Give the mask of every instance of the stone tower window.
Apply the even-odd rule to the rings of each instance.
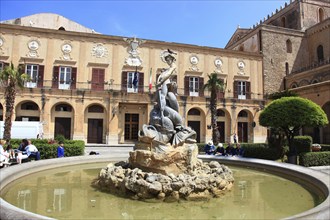
[[[318,13],[319,22],[323,21],[324,19],[324,12],[322,8],[319,8]]]
[[[288,39],[286,42],[286,47],[287,53],[292,53],[292,42]]]
[[[239,47],[239,51],[244,51],[244,45],[242,45]]]
[[[281,19],[281,25],[282,27],[286,27],[286,19],[287,18],[283,17]]]
[[[289,75],[289,65],[287,61],[285,64],[286,75]]]
[[[323,46],[321,45],[320,44],[317,48],[317,52],[318,62],[322,62],[324,59]]]
[[[65,30],[65,29],[62,25],[58,30],[66,31]]]

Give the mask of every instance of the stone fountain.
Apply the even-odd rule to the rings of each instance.
[[[202,200],[207,200],[213,197],[219,197],[232,188],[234,181],[231,170],[227,167],[215,161],[207,162],[203,162],[197,158],[198,152],[198,147],[196,143],[196,132],[189,127],[184,126],[183,120],[179,112],[179,106],[176,96],[176,83],[171,80],[176,70],[175,59],[176,53],[170,50],[166,50],[161,53],[161,58],[169,67],[163,70],[157,80],[155,96],[156,98],[154,107],[150,113],[150,120],[148,125],[144,124],[142,128],[139,132],[139,140],[134,149],[130,154],[128,162],[110,163],[106,168],[102,169],[97,179],[93,182],[93,186],[101,190],[123,196],[127,196],[133,199],[142,200],[154,199],[167,202],[177,201],[183,199],[191,201]]]

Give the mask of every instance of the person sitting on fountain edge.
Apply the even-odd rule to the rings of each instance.
[[[218,143],[218,145],[216,149],[215,154],[216,155],[224,156],[225,154],[225,150],[222,143]]]
[[[215,148],[212,141],[210,140],[205,146],[204,150],[206,154],[210,155],[214,155],[215,153]]]

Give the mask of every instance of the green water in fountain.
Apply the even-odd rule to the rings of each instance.
[[[99,164],[73,166],[39,172],[14,181],[10,186],[1,192],[1,197],[8,202],[22,209],[42,215],[58,219],[279,219],[297,214],[312,208],[319,204],[323,199],[296,183],[272,174],[249,169],[229,166],[234,173],[235,181],[233,189],[221,198],[215,198],[205,202],[191,202],[183,201],[176,203],[151,203],[121,198],[106,193],[100,192],[91,187],[92,180],[96,178],[101,168],[106,167],[105,163]]]

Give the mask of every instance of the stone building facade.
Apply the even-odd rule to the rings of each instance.
[[[321,106],[329,118],[330,118],[330,44],[330,0],[296,0],[286,4],[274,13],[266,17],[250,29],[244,29],[238,28],[231,38],[225,48],[233,50],[254,52],[263,55],[263,64],[264,90],[265,98],[269,94],[287,89],[291,89],[301,96],[309,99]],[[323,128],[304,128],[301,133],[307,135],[311,135],[316,143],[330,143],[330,125]]]
[[[0,24],[0,36],[2,43],[0,47],[0,69],[4,68],[11,63],[22,68],[32,79],[25,84],[25,89],[19,90],[16,97],[14,121],[39,121],[43,123],[43,138],[53,138],[57,135],[63,135],[69,139],[83,140],[87,143],[109,144],[111,145],[133,143],[138,140],[138,130],[149,121],[149,112],[153,108],[156,77],[166,65],[161,59],[161,53],[169,48],[177,53],[177,73],[174,79],[177,83],[177,97],[180,107],[179,111],[187,125],[192,127],[197,133],[197,142],[205,142],[212,138],[210,126],[211,118],[208,106],[211,94],[201,89],[208,79],[208,74],[216,72],[226,85],[226,91],[218,96],[218,124],[221,135],[221,142],[231,141],[232,133],[237,133],[240,142],[266,142],[267,130],[259,125],[258,116],[265,103],[263,95],[262,55],[248,52],[157,41],[104,35],[87,31],[81,28],[76,30],[65,27],[74,27],[70,20],[65,20],[50,27],[38,26],[38,14],[29,17],[33,25],[18,24],[9,21]],[[5,109],[4,88],[0,88],[0,119],[4,120]],[[51,20],[58,15],[41,15]]]

